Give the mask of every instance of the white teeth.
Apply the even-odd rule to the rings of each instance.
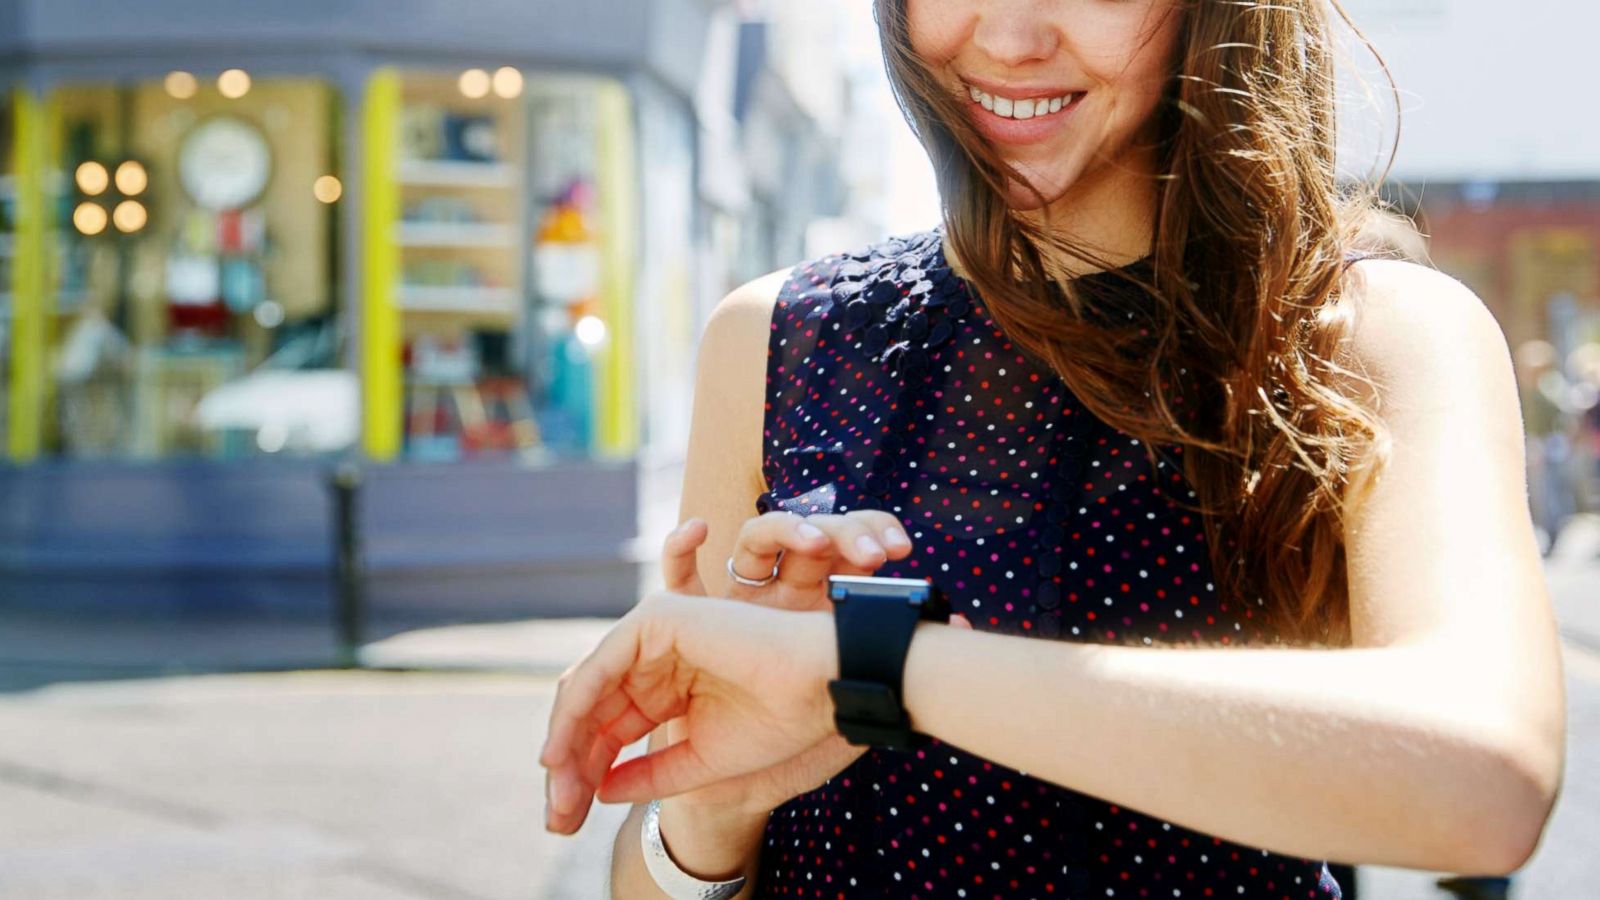
[[[1023,120],[1055,113],[1071,103],[1076,95],[1070,94],[1055,98],[1016,100],[991,95],[975,87],[969,86],[969,93],[973,100],[999,116]]]

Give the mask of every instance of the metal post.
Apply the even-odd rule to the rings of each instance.
[[[1465,900],[1505,900],[1510,896],[1511,878],[1501,876],[1483,877],[1455,876],[1441,878],[1435,883],[1453,896]]]
[[[359,650],[362,640],[365,606],[365,573],[359,533],[357,506],[362,479],[361,469],[355,462],[343,462],[335,469],[330,480],[333,497],[335,554],[334,571],[336,598],[335,623],[338,635],[339,664],[346,668],[359,667]]]

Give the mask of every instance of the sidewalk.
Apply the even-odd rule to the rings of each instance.
[[[340,666],[340,648],[332,624],[321,619],[217,616],[120,618],[101,616],[86,621],[82,616],[33,610],[0,610],[0,691],[22,690],[58,682],[205,673],[331,669]],[[371,623],[366,631],[372,638],[357,651],[360,664],[372,669],[416,669],[450,671],[496,671],[549,676],[558,675],[595,645],[615,620],[610,618],[567,618],[409,628],[399,623]]]
[[[556,677],[598,643],[616,620],[608,618],[572,618],[489,624],[458,625],[404,632],[363,646],[358,656],[362,665],[372,668],[515,672]]]

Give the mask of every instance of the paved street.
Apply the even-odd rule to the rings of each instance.
[[[579,835],[563,839],[542,831],[542,778],[534,762],[556,674],[606,627],[606,620],[570,620],[437,629],[394,635],[367,648],[369,665],[430,667],[432,671],[294,671],[245,674],[161,674],[139,648],[182,649],[185,672],[269,661],[277,647],[317,658],[328,649],[314,626],[243,635],[215,622],[194,634],[121,622],[101,629],[99,643],[76,639],[49,620],[32,619],[0,630],[0,736],[0,897],[57,900],[173,898],[307,898],[480,900],[601,897],[610,842],[625,808],[599,805]],[[1600,874],[1594,843],[1600,832],[1600,565],[1582,560],[1552,568],[1550,580],[1565,627],[1570,740],[1566,787],[1540,850],[1519,881],[1520,900],[1591,898]],[[1439,899],[1429,874],[1364,868],[1361,900]]]

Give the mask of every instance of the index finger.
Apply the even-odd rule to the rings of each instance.
[[[604,695],[616,689],[638,658],[638,644],[636,620],[626,615],[604,635],[599,643],[562,675],[551,708],[545,742],[538,759],[542,766],[555,767],[566,759],[574,743],[574,733]]]
[[[697,570],[697,550],[708,536],[708,524],[702,519],[690,518],[669,533],[664,542],[660,564],[665,588],[673,591],[704,596],[707,592]]]

